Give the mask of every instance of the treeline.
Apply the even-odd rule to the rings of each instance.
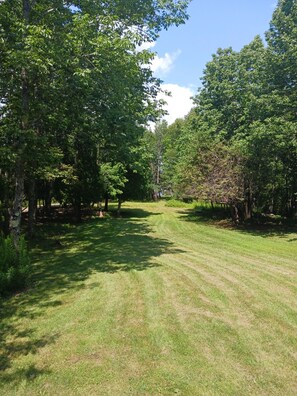
[[[49,213],[52,199],[75,208],[75,215],[78,221],[82,207],[110,197],[121,199],[133,196],[139,198],[149,193],[151,179],[149,160],[143,140],[146,122],[156,119],[162,111],[156,97],[160,89],[160,81],[153,76],[149,65],[153,56],[149,51],[141,50],[141,44],[155,40],[160,30],[185,22],[188,0],[173,1],[169,0],[101,1],[96,0],[62,1],[9,0],[0,2],[0,220],[2,232],[10,232],[16,249],[20,239],[22,210],[28,205],[29,233],[33,234],[36,217],[37,201],[41,200]]]
[[[184,120],[177,120],[173,125],[159,124],[153,137],[157,148],[154,168],[160,170],[158,188],[164,193],[174,194],[179,197],[188,196],[231,207],[234,222],[251,219],[256,213],[268,213],[292,218],[296,215],[297,207],[297,25],[297,2],[290,0],[280,0],[272,18],[270,28],[266,34],[266,46],[258,35],[251,43],[238,52],[231,49],[219,49],[205,68],[201,87],[194,99],[195,107]]]

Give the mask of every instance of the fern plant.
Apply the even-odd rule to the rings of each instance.
[[[10,236],[6,237],[6,238],[0,235],[0,294],[6,294],[6,293],[22,289],[28,285],[30,276],[30,262],[28,250],[26,242],[23,236],[20,239],[19,247],[18,252],[16,249]]]

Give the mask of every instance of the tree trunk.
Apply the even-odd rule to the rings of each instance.
[[[32,178],[29,183],[29,199],[28,220],[28,234],[31,239],[34,235],[36,220],[37,205],[36,194],[36,183],[35,178]]]
[[[107,212],[108,212],[108,207],[109,199],[107,193],[105,196],[105,200],[104,211]]]
[[[21,230],[21,220],[24,189],[24,181],[25,173],[24,169],[23,152],[24,148],[18,143],[18,156],[15,167],[15,191],[13,205],[10,211],[10,233],[12,237],[14,245],[18,251],[19,248],[19,242]],[[21,85],[22,101],[21,128],[20,134],[22,134],[28,130],[29,126],[29,83],[28,74],[26,68],[22,67],[21,73],[22,87]],[[23,0],[23,16],[27,24],[29,24],[30,18],[30,13],[31,9],[29,0]]]
[[[97,205],[98,208],[97,215],[99,215],[100,218],[103,218],[104,216],[102,209],[101,201],[99,201]]]
[[[23,148],[19,144],[18,149],[18,157],[16,161],[15,170],[15,190],[13,206],[10,212],[10,233],[12,237],[15,246],[18,251],[20,234],[21,230],[21,221],[22,207],[24,191],[24,173]],[[28,129],[29,117],[29,91],[27,74],[25,69],[23,67],[22,72],[22,107],[23,111],[21,123],[21,134]]]
[[[252,205],[251,200],[249,195],[245,200],[244,205],[244,220],[250,220],[252,217]]]
[[[236,204],[232,204],[231,207],[231,214],[233,222],[237,225],[239,224],[239,213],[238,208]]]
[[[10,222],[9,226],[10,232],[15,247],[18,251],[21,228],[21,223],[22,207],[24,191],[24,170],[22,162],[20,158],[16,161],[15,180],[15,193],[14,198],[13,205],[10,211]]]
[[[292,196],[290,200],[289,200],[287,212],[287,216],[290,218],[294,218],[296,216],[297,210],[297,202],[296,197]]]
[[[75,222],[79,223],[80,221],[81,223],[81,200],[80,198],[76,198],[74,204],[74,210]]]
[[[243,219],[246,220],[250,220],[252,217],[252,199],[251,184],[249,180],[245,180],[244,187],[244,194],[243,213]]]
[[[10,205],[4,203],[3,215],[4,219],[3,224],[3,229],[4,235],[8,235],[9,233],[9,226],[10,220],[9,209]]]
[[[119,218],[121,215],[121,206],[122,202],[121,199],[118,199],[117,215]]]
[[[244,221],[252,219],[251,218],[251,216],[248,203],[246,200],[244,203]]]
[[[52,197],[52,184],[51,182],[47,182],[45,183],[44,200],[44,212],[47,214],[45,215],[50,215],[51,211]]]

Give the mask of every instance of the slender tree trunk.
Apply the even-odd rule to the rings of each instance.
[[[155,200],[158,200],[160,192],[160,168],[161,170],[160,166],[160,162],[158,159],[157,167],[157,171],[156,180],[157,190],[156,195],[157,199]]]
[[[245,199],[244,204],[244,220],[250,220],[252,217],[252,202],[250,193],[248,193]]]
[[[107,212],[108,212],[108,205],[109,201],[107,193],[105,196],[105,200],[104,211]]]
[[[9,226],[10,220],[9,209],[10,205],[4,202],[4,207],[3,214],[4,218],[3,225],[3,229],[4,235],[8,235],[9,233]]]
[[[36,194],[36,183],[35,178],[30,179],[29,188],[29,199],[28,220],[28,234],[31,239],[34,235],[36,220],[37,205]]]
[[[21,217],[23,200],[24,190],[24,176],[25,178],[24,166],[25,164],[23,158],[23,147],[18,146],[18,157],[16,161],[15,170],[15,191],[13,205],[10,212],[10,233],[12,237],[14,244],[17,250],[19,245],[19,240],[21,229]],[[29,90],[27,74],[26,70],[23,67],[22,72],[22,105],[23,111],[21,125],[21,134],[28,129],[29,117]]]
[[[103,214],[102,208],[101,201],[99,201],[97,207],[98,205],[98,211],[97,213],[101,219],[102,218],[104,217],[104,212]]]
[[[117,215],[119,218],[121,215],[121,208],[122,202],[120,198],[118,200]]]
[[[252,201],[251,184],[249,180],[245,180],[244,190],[244,194],[243,213],[243,220],[250,220],[252,217]]]
[[[296,216],[297,208],[297,202],[296,198],[293,193],[290,197],[289,199],[288,197],[286,208],[286,215],[290,218],[294,218],[295,214]]]
[[[14,245],[18,251],[21,228],[21,221],[22,209],[24,189],[24,168],[21,159],[17,159],[15,174],[15,193],[14,198],[13,205],[10,211],[10,221],[9,225],[10,233],[12,237]]]
[[[80,197],[78,197],[75,199],[74,206],[74,212],[75,220],[77,223],[81,222],[81,201]]]
[[[4,189],[6,190],[4,195],[3,204],[3,224],[2,228],[4,233],[4,235],[8,235],[9,233],[10,213],[10,209],[12,205],[9,198],[8,189]],[[7,180],[8,179],[8,175],[6,172],[4,176]]]
[[[231,214],[233,222],[237,225],[239,224],[239,213],[238,208],[236,204],[232,204],[231,207]]]
[[[52,184],[51,182],[47,182],[45,183],[44,198],[44,210],[46,214],[46,215],[50,215],[51,211],[52,197]]]
[[[153,201],[158,201],[158,192],[157,191],[153,191],[152,197],[153,199]]]
[[[23,147],[19,144],[17,148],[18,152],[18,156],[16,160],[15,171],[15,191],[13,205],[10,211],[10,233],[16,248],[18,251],[21,229],[21,220],[23,200],[24,190],[24,180],[25,176],[23,154]],[[21,128],[21,134],[29,129],[29,83],[28,74],[26,68],[22,67],[21,73],[22,87],[21,85],[22,95],[22,105]],[[30,6],[30,0],[22,0],[23,8],[23,16],[26,23],[29,24],[31,7]]]
[[[292,198],[292,217],[296,216],[297,212],[297,198],[295,194]]]

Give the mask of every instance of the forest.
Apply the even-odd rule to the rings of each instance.
[[[194,99],[194,107],[184,119],[177,119],[171,126],[162,121],[162,102],[157,97],[162,88],[160,80],[154,77],[149,65],[155,54],[141,48],[141,44],[154,41],[161,30],[186,22],[188,1],[93,1],[56,1],[13,0],[0,2],[0,215],[3,257],[12,255],[11,261],[28,261],[23,233],[33,238],[38,215],[52,217],[52,203],[72,209],[73,220],[80,222],[83,209],[92,207],[108,209],[109,198],[117,201],[119,210],[124,200],[150,200],[165,196],[208,202],[228,209],[236,225],[265,215],[277,216],[294,221],[297,209],[297,132],[296,127],[297,107],[297,3],[292,0],[280,0],[273,14],[265,42],[258,36],[238,52],[231,48],[219,49],[205,67],[201,86]],[[148,122],[156,122],[154,132],[148,128]],[[2,267],[6,273],[11,266],[3,261]],[[21,220],[26,214],[26,224]]]
[[[205,68],[201,86],[194,99],[196,107],[183,119],[178,119],[171,125],[167,126],[165,122],[160,123],[150,138],[155,141],[155,171],[159,176],[155,180],[159,186],[159,192],[206,201],[230,208],[234,223],[245,222],[266,214],[292,219],[296,218],[297,202],[297,132],[296,128],[297,106],[296,86],[297,82],[297,5],[295,1],[280,1],[273,15],[269,29],[266,33],[266,45],[259,35],[250,43],[236,53],[232,48],[218,49]]]
[[[28,235],[33,237],[38,205],[42,200],[44,210],[49,216],[52,200],[72,207],[76,221],[80,221],[82,208],[104,199],[130,197],[136,193],[145,193],[149,171],[141,142],[147,122],[155,119],[163,112],[156,98],[161,82],[153,76],[149,66],[153,55],[149,51],[141,50],[141,44],[154,40],[161,29],[184,22],[187,17],[186,10],[188,1],[136,1],[132,2],[112,1],[56,1],[14,0],[0,3],[0,206],[1,228],[4,234],[11,234],[7,241],[3,240],[3,256],[11,255],[14,262],[22,245],[22,214],[25,208],[28,212]],[[4,262],[2,266],[6,272],[12,265]]]

